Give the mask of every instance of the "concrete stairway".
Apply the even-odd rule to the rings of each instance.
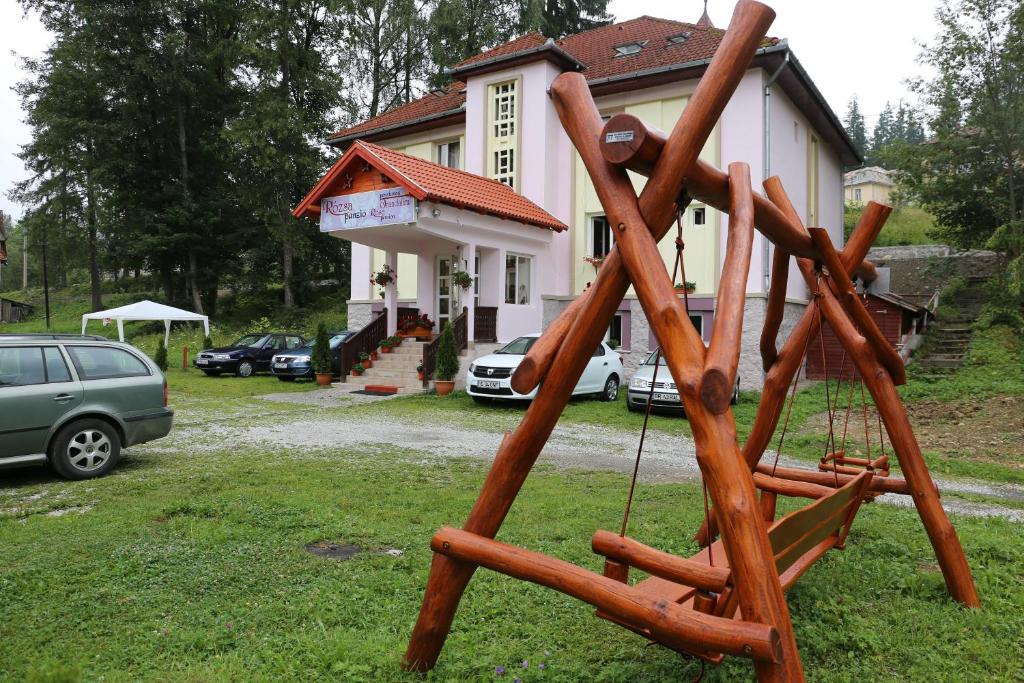
[[[400,394],[422,393],[424,389],[422,383],[417,376],[417,366],[422,362],[424,342],[406,340],[389,354],[378,353],[378,358],[373,363],[372,367],[359,376],[350,373],[345,383],[337,383],[334,387],[358,390],[370,385],[397,387]]]
[[[952,373],[962,365],[973,336],[972,324],[977,318],[986,298],[984,289],[988,280],[988,276],[981,275],[968,277],[966,287],[955,295],[953,300],[944,302],[944,307],[953,309],[953,314],[937,321],[936,325],[930,330],[926,353],[918,362],[923,376],[937,376]]]

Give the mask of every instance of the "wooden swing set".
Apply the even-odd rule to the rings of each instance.
[[[435,665],[465,588],[478,566],[569,594],[597,607],[597,614],[672,649],[716,663],[728,655],[751,658],[760,681],[803,681],[804,677],[784,592],[828,550],[843,547],[861,501],[885,492],[911,496],[931,542],[952,598],[970,607],[980,603],[958,536],[944,511],[895,387],[906,381],[902,360],[881,334],[852,286],[852,277],[869,275],[875,267],[864,259],[891,209],[869,203],[843,250],[836,251],[825,229],[804,227],[777,177],[764,181],[765,198],[753,192],[747,164],[732,163],[725,174],[697,158],[775,17],[771,8],[752,0],[739,0],[723,40],[671,134],[666,137],[628,114],[602,121],[583,75],[568,72],[556,78],[549,89],[561,122],[584,163],[615,234],[615,244],[591,286],[556,319],[532,347],[513,377],[513,387],[524,394],[540,386],[518,429],[506,434],[464,528],[442,528],[430,542],[434,554],[422,606],[405,656],[404,667],[425,672]],[[596,531],[592,550],[606,558],[603,575],[555,558],[493,540],[570,397],[571,392],[631,283],[661,346],[660,355],[680,392],[691,427],[705,492],[705,518],[696,538],[704,550],[690,558],[677,557],[626,537],[633,487],[631,483],[621,532]],[[789,416],[788,410],[773,464],[761,463],[808,351],[809,343],[828,322],[877,407],[880,444],[883,426],[904,478],[890,477],[884,444],[872,460],[864,395],[866,458],[846,456],[846,436],[854,387],[852,380],[840,449],[833,434],[843,370],[836,379],[835,400],[826,380],[829,438],[818,471],[778,466]],[[729,213],[728,240],[711,339],[707,350],[689,320],[686,299],[680,302],[657,246],[692,198]],[[738,365],[745,293],[755,227],[775,245],[770,289],[760,347],[766,378],[753,429],[741,449],[729,405]],[[781,348],[777,349],[791,256],[814,297]],[[808,498],[810,504],[775,520],[777,496]],[[649,176],[638,197],[626,169]],[[630,566],[651,576],[633,585],[627,583]],[[676,267],[682,269],[682,235]]]

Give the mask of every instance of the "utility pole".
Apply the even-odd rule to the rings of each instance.
[[[29,246],[28,231],[24,230],[22,258],[22,290],[28,290],[28,250]]]
[[[50,329],[50,307],[48,281],[47,256],[47,250],[48,242],[46,232],[44,227],[42,245],[41,243],[42,253],[42,265],[43,275],[44,297],[44,304],[47,331]]]

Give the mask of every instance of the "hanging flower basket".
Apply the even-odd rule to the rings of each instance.
[[[374,273],[370,281],[371,283],[383,288],[387,286],[395,281],[395,272],[389,265],[385,264],[380,270]]]
[[[595,271],[599,270],[605,259],[605,257],[601,256],[585,256],[583,260],[594,267]]]
[[[467,272],[459,270],[451,274],[452,282],[463,289],[467,289],[473,284],[473,277]]]
[[[684,291],[688,293],[693,293],[696,289],[696,282],[686,281],[682,283],[678,283],[674,285],[676,291]]]

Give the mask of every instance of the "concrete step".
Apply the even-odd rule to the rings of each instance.
[[[422,390],[422,383],[414,377],[412,381],[406,379],[375,377],[364,375],[359,376],[349,376],[347,383],[360,387],[364,387],[367,385],[380,385],[393,386],[402,389],[411,389]]]
[[[372,368],[378,368],[401,369],[409,369],[414,370],[417,365],[423,360],[417,357],[384,357],[373,361]]]
[[[356,384],[349,382],[342,383],[338,382],[331,385],[333,388],[349,392],[360,390],[363,390],[365,384]],[[423,390],[421,386],[415,387],[399,387],[398,392],[399,395],[406,395],[423,393]]]

